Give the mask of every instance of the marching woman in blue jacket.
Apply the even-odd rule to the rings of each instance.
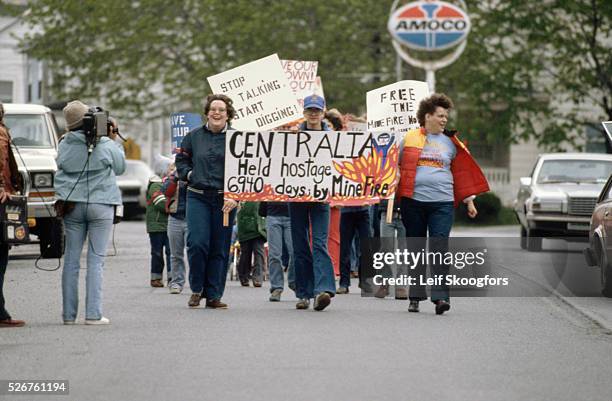
[[[78,100],[69,103],[63,110],[69,132],[65,134],[59,145],[57,160],[57,171],[54,184],[57,198],[67,204],[73,203],[73,207],[64,209],[65,239],[65,256],[62,276],[63,316],[64,324],[74,324],[77,318],[78,304],[78,283],[81,251],[87,237],[88,239],[86,290],[86,309],[85,324],[100,325],[109,324],[110,320],[102,315],[102,276],[105,256],[112,228],[114,215],[114,207],[122,204],[121,194],[116,182],[116,176],[125,172],[125,156],[122,146],[114,141],[118,131],[117,127],[114,123],[110,128],[107,136],[101,137],[90,155],[83,128],[83,118],[90,108]]]
[[[192,294],[188,302],[189,307],[198,307],[202,298],[206,298],[206,308],[227,309],[227,304],[221,302],[225,287],[232,228],[237,202],[223,198],[225,146],[226,133],[235,114],[231,99],[224,95],[212,94],[207,96],[204,112],[207,120],[206,124],[188,133],[184,138],[176,156],[176,165],[180,180],[187,181],[187,242]],[[229,226],[223,227],[223,213],[230,213]]]

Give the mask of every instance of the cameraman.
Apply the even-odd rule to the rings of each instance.
[[[4,124],[4,106],[0,100],[0,202],[5,203],[12,193],[23,191],[23,184],[22,177],[18,170],[11,146],[11,139],[7,128]],[[25,325],[25,322],[21,320],[13,320],[5,308],[5,300],[3,294],[3,289],[4,277],[8,261],[8,257],[9,245],[0,241],[0,327],[20,327]]]
[[[114,141],[118,132],[116,123],[112,119],[108,125],[107,136],[100,137],[92,151],[88,153],[87,134],[84,130],[83,120],[90,107],[76,100],[67,104],[63,111],[69,132],[64,135],[59,146],[57,160],[58,169],[55,178],[55,188],[57,199],[64,201],[65,249],[65,258],[62,276],[63,316],[64,324],[74,324],[77,318],[78,304],[78,283],[81,253],[85,239],[88,235],[86,290],[86,309],[85,324],[98,325],[110,324],[110,320],[102,316],[102,274],[107,247],[113,225],[114,207],[122,204],[121,194],[116,182],[116,177],[125,171],[125,155],[122,147]]]

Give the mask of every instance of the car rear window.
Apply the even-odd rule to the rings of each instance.
[[[543,162],[537,178],[537,183],[541,184],[552,183],[564,183],[568,182],[585,183],[605,183],[612,172],[612,161],[598,160],[548,160]]]
[[[13,144],[20,147],[53,147],[47,123],[43,115],[37,114],[7,114],[5,117],[5,125],[9,128]]]

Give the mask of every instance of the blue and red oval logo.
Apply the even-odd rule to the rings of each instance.
[[[467,37],[470,27],[469,15],[460,8],[452,4],[440,1],[421,1],[407,4],[395,11],[389,19],[388,28],[393,37],[399,42],[412,49],[429,51],[442,50],[461,43]]]

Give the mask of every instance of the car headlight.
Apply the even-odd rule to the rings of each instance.
[[[46,188],[53,187],[53,174],[51,173],[32,173],[32,181],[34,189],[39,188]]]
[[[532,202],[531,207],[533,211],[546,212],[563,212],[563,202],[560,200],[552,200],[540,199],[536,197]]]

